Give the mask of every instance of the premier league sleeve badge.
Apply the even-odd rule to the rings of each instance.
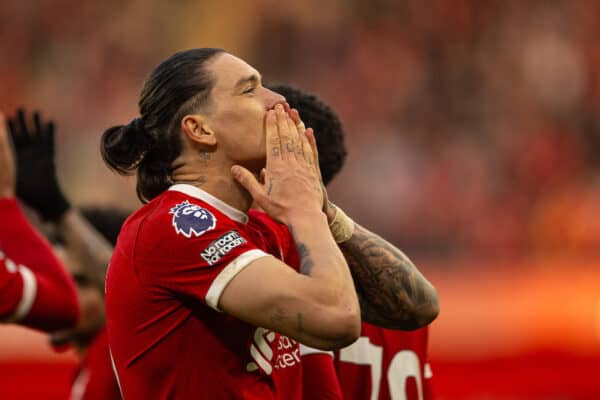
[[[216,217],[208,210],[195,204],[191,204],[187,200],[182,203],[178,204],[168,212],[173,215],[172,224],[177,234],[181,234],[187,238],[198,237],[206,232],[215,228],[216,224]]]

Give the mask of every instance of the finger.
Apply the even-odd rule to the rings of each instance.
[[[310,146],[306,139],[305,134],[306,129],[304,124],[300,118],[299,112],[295,109],[291,109],[290,115],[296,127],[298,135],[298,141],[296,145],[297,149],[297,155],[301,154],[303,158],[312,163],[312,156],[308,159],[306,158],[306,154],[305,150]]]
[[[291,117],[301,133],[304,133],[305,129],[304,123],[303,122],[300,117],[299,113],[297,109],[291,109],[290,114]]]
[[[12,119],[8,119],[6,125],[8,131],[12,137],[13,142],[15,143],[19,143],[20,141],[20,136],[16,128],[16,121]]]
[[[46,124],[45,129],[45,134],[46,146],[53,151],[54,151],[54,147],[55,141],[54,142],[55,125],[53,121],[51,121]]]
[[[314,166],[320,178],[322,179],[322,176],[320,171],[318,151],[313,129],[312,128],[308,128],[305,133],[308,141],[310,145],[310,152],[313,158],[313,160]]]
[[[302,146],[302,142],[299,131],[296,124],[289,114],[287,117],[288,125],[291,135],[292,141],[294,148],[294,153],[297,160],[303,160],[304,158]]]
[[[250,193],[253,198],[259,206],[262,206],[263,199],[267,196],[263,187],[257,180],[255,176],[249,171],[245,168],[238,165],[234,165],[231,169],[231,173],[235,180]]]
[[[278,104],[276,107],[276,112],[278,132],[280,140],[282,153],[282,158],[287,159],[293,157],[294,148],[293,141],[289,127],[287,119],[289,118],[286,113],[282,105]]]
[[[35,111],[33,115],[34,125],[34,130],[33,134],[36,136],[43,136],[44,132],[42,131],[41,120],[39,112]]]
[[[32,136],[28,129],[27,126],[25,118],[25,113],[24,109],[19,109],[17,113],[17,127],[21,136],[23,140],[27,139]]]
[[[264,184],[266,181],[266,169],[264,168],[262,168],[260,173],[259,178],[260,183],[264,185]]]
[[[265,123],[266,137],[266,143],[267,147],[266,152],[266,168],[269,170],[273,168],[273,165],[280,161],[281,161],[281,143],[278,132],[277,121],[274,109],[267,112]]]

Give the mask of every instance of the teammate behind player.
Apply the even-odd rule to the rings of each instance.
[[[363,322],[361,326],[361,336],[354,344],[335,352],[335,363],[343,398],[349,400],[371,399],[414,400],[431,399],[431,373],[427,360],[428,326],[412,331],[405,331],[386,329]],[[297,109],[304,123],[314,129],[319,156],[319,163],[323,181],[326,186],[339,173],[346,159],[345,134],[341,121],[335,111],[316,96],[289,85],[280,84],[267,86],[272,90],[284,96],[291,107]],[[311,393],[336,392],[338,386],[328,378],[331,355],[321,352],[311,351],[303,355],[305,395]]]
[[[15,187],[20,184],[15,176],[15,161],[6,127],[4,115],[0,113],[0,320],[5,323],[12,322],[38,329],[48,331],[72,327],[77,321],[79,311],[74,284],[52,252],[49,246],[33,228],[23,214],[15,198]]]
[[[298,131],[298,114],[281,106],[285,99],[262,86],[260,74],[245,62],[219,49],[198,49],[175,54],[158,66],[147,80],[140,99],[140,116],[128,125],[111,128],[102,137],[102,153],[109,166],[122,173],[137,171],[137,189],[141,200],[149,202],[130,217],[124,225],[107,274],[106,299],[109,343],[125,399],[170,398],[301,398],[301,374],[297,340],[324,349],[343,347],[356,339],[360,328],[359,306],[348,266],[332,237],[323,208],[323,195],[314,162],[314,139],[310,132]],[[246,214],[253,200],[272,217],[290,227],[293,239],[284,225]],[[266,162],[265,185],[259,184],[249,171],[259,174]],[[296,254],[296,259],[286,259],[286,254]]]

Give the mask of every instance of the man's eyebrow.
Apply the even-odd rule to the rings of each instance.
[[[249,76],[241,78],[236,84],[235,83],[234,89],[238,89],[248,83],[252,83],[257,84],[260,80],[259,76],[255,74]]]

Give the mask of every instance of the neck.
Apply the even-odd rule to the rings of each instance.
[[[252,196],[232,178],[230,170],[232,165],[231,163],[223,163],[207,162],[201,159],[184,161],[177,159],[184,162],[175,162],[172,174],[172,181],[176,184],[189,184],[199,188],[231,206],[243,212],[248,212],[252,203]]]

